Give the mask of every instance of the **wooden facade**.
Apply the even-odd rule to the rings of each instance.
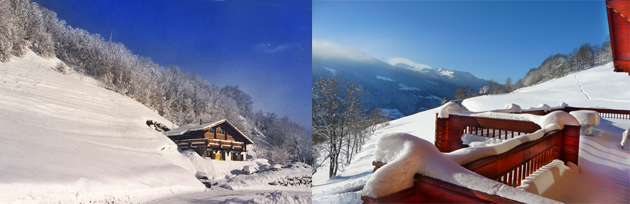
[[[246,159],[248,145],[252,145],[253,143],[250,139],[227,120],[223,120],[211,123],[189,124],[172,130],[166,133],[167,136],[177,144],[180,149],[194,149],[200,156],[218,160],[223,160],[242,161]]]
[[[608,19],[609,29],[612,51],[615,72],[628,72],[630,76],[630,0],[606,0],[606,7]]]

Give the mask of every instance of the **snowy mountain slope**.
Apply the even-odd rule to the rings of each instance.
[[[178,192],[201,191],[206,188],[194,177],[194,168],[188,159],[179,153],[175,144],[162,134],[148,127],[145,123],[148,118],[170,126],[170,122],[143,105],[127,97],[99,87],[93,79],[72,73],[65,75],[52,70],[60,60],[54,59],[44,59],[29,51],[24,58],[12,57],[10,62],[0,64],[0,203],[45,202],[77,203],[94,201],[105,202],[141,202],[148,199]]]
[[[439,106],[443,96],[451,98],[456,87],[470,85],[472,89],[477,89],[488,84],[486,80],[479,79],[467,72],[455,71],[443,69],[433,69],[425,65],[426,67],[413,66],[402,63],[397,63],[394,65],[387,64],[357,50],[352,53],[360,53],[361,58],[338,56],[334,57],[317,55],[314,47],[312,67],[313,80],[323,76],[337,76],[361,85],[371,93],[368,96],[368,105],[372,107],[377,107],[385,109],[396,110],[404,115],[408,115]]]
[[[630,177],[627,176],[630,171],[630,148],[620,150],[621,133],[630,127],[628,120],[614,119],[602,119],[600,125],[594,128],[594,137],[581,136],[579,166],[581,172],[560,185],[568,187],[544,196],[563,202],[575,202],[626,203],[630,202]],[[627,89],[630,85],[630,81],[627,75],[613,72],[611,63],[582,71],[554,80],[530,87],[518,90],[509,94],[481,96],[465,100],[463,103],[469,110],[480,111],[504,108],[506,104],[513,103],[519,105],[523,108],[535,107],[542,103],[554,106],[560,102],[565,102],[571,106],[616,108],[630,110],[630,94]],[[364,146],[362,150],[345,170],[335,177],[327,179],[326,167],[321,168],[313,177],[313,203],[361,203],[359,191],[372,174],[375,144],[380,137],[392,133],[406,133],[417,136],[429,142],[434,142],[436,112],[441,108],[435,108],[389,122],[391,124],[373,134]],[[586,92],[590,98],[589,100],[582,91]],[[581,81],[577,84],[576,76]]]
[[[530,107],[536,107],[542,103],[552,106],[556,105],[560,102],[566,102],[569,106],[582,107],[604,107],[616,109],[630,109],[630,90],[626,87],[630,87],[630,79],[627,74],[612,72],[612,62],[607,64],[578,72],[570,74],[564,77],[552,80],[533,86],[519,89],[509,94],[480,96],[464,100],[462,104],[472,111],[497,109],[502,107],[508,103],[515,103],[526,109]]]

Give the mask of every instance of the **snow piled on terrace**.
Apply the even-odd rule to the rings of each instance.
[[[630,128],[630,120],[602,118],[600,125],[594,127],[592,136],[581,136],[580,140],[579,167],[579,174],[569,170],[560,179],[550,183],[544,183],[549,187],[542,196],[561,202],[572,203],[630,203],[630,148],[621,149],[619,144],[623,132]],[[462,104],[472,111],[484,111],[502,109],[514,109],[510,112],[520,112],[520,108],[538,107],[542,109],[547,108],[543,104],[557,104],[561,106],[592,107],[598,107],[620,109],[630,109],[630,80],[626,74],[612,72],[612,62],[537,85],[521,89],[509,94],[482,96],[464,100]],[[441,107],[391,121],[389,126],[379,130],[364,144],[363,149],[345,170],[335,177],[327,179],[326,165],[314,175],[313,198],[313,203],[361,203],[360,196],[360,191],[372,174],[375,148],[377,139],[393,133],[409,134],[427,141],[431,145],[435,139],[435,118]]]
[[[410,134],[400,133],[396,133],[382,136],[376,146],[375,160],[387,163],[377,171],[368,180],[362,192],[363,195],[374,198],[383,197],[405,189],[413,187],[413,175],[417,173],[468,188],[526,203],[553,203],[553,201],[536,195],[527,193],[479,175],[465,168],[454,162],[445,154],[441,152],[430,142]]]
[[[143,105],[127,97],[99,87],[94,79],[73,73],[65,75],[52,70],[59,62],[58,58],[44,59],[30,51],[22,58],[12,57],[10,63],[0,63],[0,203],[78,203],[101,202],[134,203],[169,194],[194,191],[202,191],[206,188],[194,177],[194,168],[190,161],[178,152],[175,144],[162,134],[148,127],[145,123],[149,118],[171,127],[170,122]]]

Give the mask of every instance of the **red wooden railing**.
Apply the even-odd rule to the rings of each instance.
[[[579,133],[579,126],[572,126],[566,125],[562,131],[555,131],[547,133],[540,139],[522,144],[502,154],[482,158],[462,165],[464,167],[483,176],[514,187],[519,186],[525,178],[543,166],[550,163],[555,159],[559,159],[566,162],[570,161],[577,164],[578,155]]]
[[[462,166],[483,176],[514,187],[519,186],[524,179],[535,171],[557,159],[567,162],[568,160],[578,165],[578,159],[580,132],[580,126],[565,125],[563,130],[548,132],[542,138],[522,144],[502,154],[485,157],[467,163]],[[471,134],[495,138],[508,139],[524,133],[531,133],[541,128],[532,122],[455,115],[451,115],[446,119],[436,118],[436,147],[443,152],[448,152],[466,147],[461,140],[462,133]],[[435,179],[416,174],[414,178],[414,187],[378,199],[361,196],[364,203],[450,203],[454,202],[473,203],[514,203],[515,201],[458,186]],[[630,119],[630,110],[599,109],[594,108],[565,107],[557,110],[562,110],[566,112],[577,110],[591,110],[599,112],[601,118]],[[523,111],[523,113],[542,115],[549,113],[541,110]],[[375,171],[386,164],[374,161]]]
[[[361,199],[366,203],[519,203],[519,202],[509,199],[462,187],[418,174],[414,174],[414,187],[406,189],[388,196],[375,199],[365,196],[361,196]]]
[[[502,154],[490,156],[475,160],[461,166],[481,175],[513,187],[518,187],[525,178],[543,166],[548,164],[555,159],[560,159],[564,161],[571,161],[577,164],[577,146],[573,147],[572,143],[577,142],[579,145],[579,126],[572,126],[566,125],[562,131],[556,131],[547,133],[540,139],[522,144]],[[437,202],[494,203],[501,202],[511,203],[516,201],[487,194],[448,183],[416,174],[414,177],[414,187],[378,199],[362,196],[363,203],[412,203]],[[381,162],[372,162],[376,170],[386,164]]]
[[[599,113],[601,118],[622,119],[626,119],[630,120],[630,110],[609,109],[591,108],[571,107],[566,107],[563,109],[566,113],[567,112],[578,110],[590,110],[595,111]]]
[[[462,165],[464,167],[483,176],[514,187],[519,186],[524,179],[538,169],[556,159],[560,159],[566,162],[570,161],[577,164],[578,160],[580,126],[565,125],[563,130],[548,132],[540,139],[524,143],[502,154],[489,156],[472,161]],[[462,143],[461,138],[462,133],[481,135],[496,138],[502,136],[511,138],[513,133],[531,133],[541,128],[533,122],[454,115],[450,115],[448,119],[436,118],[436,147],[443,152],[449,152],[465,147]],[[457,186],[438,180],[416,174],[414,178],[414,187],[378,199],[362,196],[364,203],[378,203],[401,202],[410,203],[433,202],[457,202],[476,203],[517,202],[508,199],[490,195],[477,191]],[[373,162],[376,170],[386,164],[381,162]]]
[[[556,108],[551,110],[550,112],[558,110],[563,110],[561,111],[569,112],[579,110],[590,110],[598,112],[601,118],[622,119],[626,119],[630,120],[630,110],[612,109],[593,108],[575,107],[565,107],[563,108]],[[521,112],[523,113],[537,115],[545,115],[549,112],[546,112],[542,110],[535,110],[531,111],[527,110],[525,110]]]
[[[448,152],[467,147],[462,143],[461,136],[464,132],[465,133],[494,138],[498,138],[502,135],[513,138],[515,134],[517,135],[532,133],[542,128],[531,121],[523,121],[489,118],[468,116],[450,115],[449,118],[436,118],[436,135],[435,146],[442,152]]]

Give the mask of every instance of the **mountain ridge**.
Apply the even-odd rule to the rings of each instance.
[[[329,52],[323,52],[314,45],[312,73],[314,81],[321,77],[340,77],[363,86],[371,94],[367,96],[369,106],[383,109],[395,118],[412,114],[424,110],[439,106],[443,97],[452,98],[454,90],[460,86],[469,86],[474,89],[478,89],[488,84],[487,80],[477,78],[469,72],[439,68],[435,69],[428,66],[414,66],[400,62],[393,65],[383,62],[356,49],[350,49],[336,48]],[[348,53],[343,51],[353,51]]]

